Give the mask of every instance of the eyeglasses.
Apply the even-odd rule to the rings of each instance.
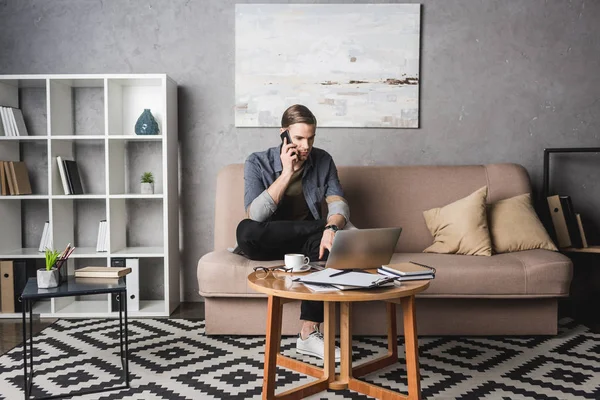
[[[257,266],[252,269],[255,273],[257,279],[262,279],[266,278],[269,274],[271,274],[275,271],[287,272],[291,272],[293,268],[287,268],[284,266],[267,267],[263,266]]]

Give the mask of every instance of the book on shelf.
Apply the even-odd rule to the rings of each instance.
[[[139,311],[139,259],[135,258],[128,258],[124,261],[126,262],[126,267],[131,268],[131,274],[126,278],[127,294],[127,307],[128,311]]]
[[[42,235],[38,249],[39,252],[45,252],[45,248],[52,249],[51,231],[49,221],[46,221],[43,230]]]
[[[562,204],[558,195],[554,195],[552,196],[548,196],[547,200],[550,211],[552,223],[554,228],[555,235],[557,242],[559,248],[571,247],[571,240],[567,226],[567,224]]]
[[[77,162],[72,160],[67,160],[60,156],[57,156],[56,158],[58,170],[60,176],[63,189],[65,195],[78,194],[84,194],[84,191],[79,172]]]
[[[2,195],[19,195],[32,194],[31,185],[27,168],[25,163],[21,161],[0,161],[0,181]]]
[[[17,108],[10,108],[10,110],[12,114],[12,119],[14,123],[14,126],[16,130],[16,136],[28,136],[28,132],[25,123],[23,115],[21,110]]]
[[[3,313],[9,313],[22,312],[22,303],[19,298],[26,285],[28,278],[36,275],[35,260],[16,260],[12,261],[4,260],[0,262],[0,272],[1,276],[0,287],[0,308]]]
[[[82,278],[119,278],[124,276],[132,272],[132,268],[128,267],[123,268],[109,267],[89,266],[75,270],[75,277]]]
[[[393,263],[395,264],[382,265],[381,269],[394,274],[402,276],[434,275],[436,271],[435,268],[422,264],[409,261],[411,262]]]
[[[65,195],[67,195],[71,194],[68,183],[65,169],[62,157],[61,156],[57,156],[56,158],[58,171],[59,173],[63,189]]]
[[[99,224],[97,241],[96,250],[98,252],[104,252],[108,251],[108,242],[107,221],[105,220],[101,220]]]
[[[580,214],[576,213],[570,196],[560,195],[554,195],[547,198],[557,242],[559,248],[565,248],[569,247],[578,248],[583,248],[588,247],[587,239],[583,227]]]
[[[570,196],[559,196],[560,201],[562,206],[563,212],[567,227],[567,229],[571,243],[571,246],[575,248],[583,248],[582,239],[579,230],[575,212],[572,201]]]
[[[15,312],[19,313],[23,311],[23,303],[19,299],[27,283],[27,280],[31,277],[36,277],[36,269],[35,260],[30,259],[26,260],[21,259],[12,261],[13,265],[14,287],[14,294]]]
[[[7,184],[6,175],[4,167],[4,161],[0,161],[0,192],[2,196],[10,194],[9,191]]]
[[[576,215],[576,218],[582,242],[582,247],[585,248],[589,247],[585,233],[582,222],[581,216],[578,212]]]
[[[96,251],[98,252],[102,251],[101,243],[102,237],[102,229],[103,221],[100,221],[98,229],[97,241],[96,246]]]
[[[21,195],[32,194],[31,186],[28,171],[25,162],[21,161],[9,161],[11,176],[16,195]]]
[[[13,195],[16,193],[15,190],[13,183],[12,176],[12,172],[10,168],[10,162],[8,161],[4,161],[3,163],[4,171],[8,189],[7,194]]]
[[[63,160],[65,166],[65,170],[71,193],[76,195],[80,194],[84,194],[84,192],[79,172],[77,162],[72,160]]]
[[[0,261],[0,305],[2,313],[14,313],[15,311],[14,297],[15,291],[14,287],[13,266],[13,261]]]
[[[0,107],[0,122],[2,123],[5,136],[14,136],[13,132],[12,131],[12,126],[10,123],[8,115],[6,111],[6,107]]]
[[[28,136],[28,132],[25,123],[22,112],[19,108],[5,107],[0,107],[0,136]]]

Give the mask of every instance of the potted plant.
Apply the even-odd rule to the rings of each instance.
[[[50,249],[46,248],[45,253],[45,263],[46,267],[37,270],[37,280],[38,288],[52,288],[60,286],[60,275],[59,270],[56,265],[58,260],[61,253],[55,250]]]
[[[150,172],[144,172],[141,177],[141,193],[144,194],[153,194],[154,192],[154,178],[152,173]]]

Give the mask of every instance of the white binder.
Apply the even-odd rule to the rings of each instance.
[[[127,297],[127,306],[128,312],[133,311],[139,311],[139,259],[135,258],[126,258],[126,267],[131,267],[131,273],[126,275]]]

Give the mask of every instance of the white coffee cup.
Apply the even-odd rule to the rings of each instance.
[[[285,266],[287,268],[291,268],[293,272],[301,272],[309,270],[311,268],[308,264],[310,261],[309,257],[307,257],[302,254],[286,254],[284,258]]]

